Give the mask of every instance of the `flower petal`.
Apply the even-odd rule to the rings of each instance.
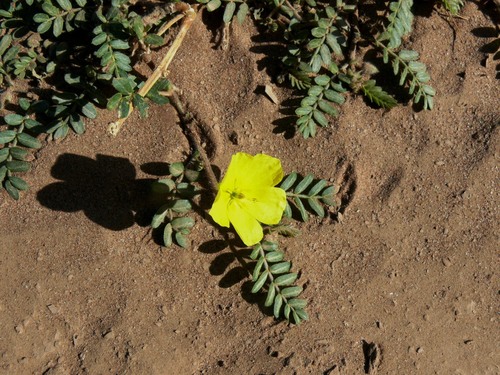
[[[219,189],[218,193],[212,206],[209,212],[210,216],[212,217],[215,222],[224,227],[230,227],[230,220],[228,214],[228,210],[229,204],[231,199],[230,194],[223,190]]]
[[[261,226],[259,222],[249,213],[244,210],[240,205],[240,200],[232,199],[228,207],[228,211],[229,219],[237,233],[243,242],[246,246],[250,246],[254,245],[260,241],[263,237],[263,231]]]
[[[221,188],[225,188],[229,190],[233,190],[235,186],[243,188],[247,187],[269,187],[274,186],[282,180],[283,176],[283,171],[280,160],[265,154],[258,154],[254,156],[242,152],[234,154],[225,176],[221,184]]]
[[[260,222],[270,225],[279,223],[286,206],[286,192],[282,189],[273,187],[271,188],[256,189],[245,191],[245,199],[242,199],[240,204],[242,208]]]

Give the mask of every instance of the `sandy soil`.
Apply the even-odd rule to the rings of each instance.
[[[498,245],[500,84],[480,48],[491,39],[478,36],[478,29],[494,25],[476,3],[468,2],[461,18],[450,19],[435,13],[415,19],[415,33],[407,45],[421,52],[438,93],[434,112],[416,112],[407,104],[387,112],[369,107],[360,97],[349,97],[340,117],[313,139],[304,141],[283,124],[284,110],[262,94],[263,85],[274,84],[265,67],[273,46],[259,39],[251,22],[233,28],[229,50],[214,49],[214,35],[205,18],[197,18],[170,71],[170,79],[182,89],[191,109],[211,126],[216,138],[213,163],[224,170],[234,152],[268,153],[281,159],[286,172],[314,173],[340,185],[342,220],[314,219],[301,226],[301,236],[283,241],[284,249],[302,275],[298,283],[307,287],[303,295],[309,300],[310,321],[297,327],[276,321],[260,309],[257,299],[248,293],[249,279],[235,282],[230,271],[236,267],[227,249],[220,251],[218,234],[200,217],[193,235],[193,250],[159,247],[148,232],[147,185],[163,162],[181,161],[190,149],[179,128],[175,111],[169,106],[151,108],[149,119],[139,119],[136,112],[115,139],[105,129],[115,114],[103,112],[82,137],[72,135],[58,144],[51,143],[35,155],[34,168],[26,177],[32,188],[18,203],[0,193],[0,374],[500,374],[498,314]],[[273,86],[280,100],[291,98],[288,90]],[[153,62],[160,60],[162,51],[153,55]]]

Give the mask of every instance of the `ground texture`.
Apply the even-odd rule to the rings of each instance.
[[[359,97],[349,97],[340,117],[314,139],[304,140],[283,123],[283,109],[263,94],[263,87],[270,84],[282,102],[290,98],[291,92],[276,86],[266,67],[273,47],[261,39],[250,22],[232,28],[228,50],[214,48],[214,32],[206,16],[196,19],[170,70],[169,78],[179,87],[194,113],[212,127],[212,162],[224,171],[233,152],[265,153],[281,158],[286,172],[312,173],[340,185],[341,215],[324,220],[314,219],[300,226],[301,236],[282,241],[285,251],[301,274],[299,284],[304,286],[311,321],[296,327],[277,321],[262,310],[256,298],[248,294],[249,279],[234,283],[231,270],[238,265],[218,246],[219,234],[201,217],[192,236],[193,249],[161,248],[147,230],[147,193],[140,199],[137,195],[164,163],[183,160],[190,148],[179,127],[176,113],[170,106],[152,107],[146,120],[134,113],[116,138],[108,134],[107,126],[115,114],[103,112],[82,137],[71,135],[58,144],[52,142],[35,155],[34,168],[26,177],[32,188],[18,203],[0,193],[0,374],[500,374],[498,322],[498,213],[500,89],[494,66],[480,48],[491,40],[480,33],[494,24],[477,3],[468,1],[461,18],[450,19],[435,12],[417,17],[409,47],[421,52],[438,92],[433,112],[415,112],[409,104],[387,111],[372,108]],[[159,62],[164,50],[152,54],[152,64]],[[143,65],[141,71],[147,75],[151,68]]]

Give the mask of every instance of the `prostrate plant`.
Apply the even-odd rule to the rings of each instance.
[[[386,84],[380,85],[378,76],[380,63],[377,54],[382,57],[382,63],[391,65],[400,86],[404,87],[412,97],[414,103],[428,110],[433,109],[435,91],[429,83],[430,79],[426,66],[420,61],[418,52],[401,48],[404,39],[411,33],[413,18],[413,0],[404,0],[377,2],[328,1],[307,0],[293,3],[286,0],[247,1],[255,17],[273,32],[280,31],[288,53],[281,58],[283,72],[278,78],[279,83],[287,82],[296,89],[302,100],[295,112],[297,116],[296,123],[299,132],[306,138],[316,136],[318,127],[329,126],[329,117],[338,117],[340,106],[345,103],[347,92],[363,94],[374,105],[387,109],[394,107],[398,102],[390,93],[396,89]],[[231,22],[227,14],[233,14],[234,1],[211,0],[207,6],[209,12],[224,5],[224,22]],[[463,0],[442,0],[442,5],[455,16],[463,4]],[[382,14],[383,6],[387,10]]]
[[[10,91],[17,86],[20,80],[29,80],[34,89],[30,97],[18,101],[16,111],[3,117],[5,129],[0,129],[0,145],[4,145],[0,152],[0,184],[14,200],[19,198],[19,191],[29,187],[12,174],[28,171],[27,153],[19,154],[19,146],[24,146],[23,150],[39,148],[43,145],[36,137],[41,134],[47,134],[49,139],[61,139],[66,137],[70,130],[81,135],[85,130],[85,118],[95,119],[98,113],[96,106],[117,109],[119,117],[127,117],[132,104],[139,109],[141,115],[146,116],[149,101],[164,105],[168,100],[158,92],[168,90],[168,82],[162,78],[144,97],[137,94],[143,83],[133,70],[134,61],[140,57],[140,53],[163,44],[163,38],[153,33],[161,24],[144,24],[143,17],[131,10],[131,2],[123,0],[114,0],[110,2],[83,0],[28,0],[24,1],[0,1],[0,87],[1,101],[0,109],[4,109],[5,101],[11,101]],[[38,105],[42,98],[44,106]],[[10,103],[10,108],[17,103]]]
[[[326,180],[317,180],[311,174],[301,178],[296,172],[290,174],[282,182],[283,174],[279,160],[264,154],[252,155],[237,153],[233,157],[223,180],[219,185],[216,198],[209,212],[215,222],[224,227],[229,227],[230,222],[246,248],[237,250],[230,241],[229,246],[238,259],[245,258],[249,261],[241,263],[252,277],[253,282],[252,293],[263,291],[267,294],[263,306],[272,307],[274,316],[296,324],[309,319],[306,310],[307,301],[299,297],[303,290],[301,286],[295,284],[299,274],[291,271],[292,263],[285,260],[285,253],[280,249],[275,236],[271,239],[269,235],[298,236],[298,231],[289,224],[290,219],[297,218],[304,222],[308,220],[310,214],[324,218],[327,212],[325,208],[336,207],[335,196],[338,190],[328,185]],[[198,184],[199,167],[186,167],[181,163],[174,163],[169,166],[170,175],[163,179],[158,180],[155,189],[161,191],[166,200],[154,216],[151,225],[153,229],[161,230],[163,234],[163,244],[168,247],[176,244],[185,248],[190,246],[186,236],[195,225],[195,220],[190,215],[192,207],[199,206],[199,197],[208,196],[211,192]],[[297,209],[299,215],[294,215],[291,204]],[[271,225],[261,226],[260,222],[266,222]],[[244,250],[252,249],[249,256]],[[273,187],[280,182],[279,187]]]

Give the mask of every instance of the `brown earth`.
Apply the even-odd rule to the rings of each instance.
[[[275,86],[264,68],[269,44],[260,40],[250,22],[232,28],[229,50],[214,49],[214,34],[203,19],[196,19],[170,70],[170,78],[182,91],[192,110],[214,128],[216,147],[213,163],[224,170],[234,152],[268,153],[281,159],[286,172],[312,173],[340,184],[341,219],[312,220],[300,225],[301,235],[281,242],[300,275],[299,284],[304,286],[311,320],[297,327],[277,321],[262,311],[256,298],[248,294],[248,279],[235,283],[230,272],[238,264],[230,263],[227,249],[215,254],[218,235],[205,220],[198,218],[191,250],[159,247],[151,238],[141,198],[130,199],[130,192],[158,177],[147,174],[163,163],[182,160],[190,149],[179,128],[175,111],[169,106],[151,108],[149,118],[140,120],[135,112],[115,139],[105,129],[115,114],[103,112],[82,137],[71,135],[58,144],[50,144],[35,155],[34,168],[26,177],[32,188],[18,203],[0,193],[0,374],[500,374],[498,310],[498,212],[500,91],[494,68],[480,48],[492,40],[480,36],[480,29],[494,24],[476,3],[468,1],[460,19],[433,14],[416,18],[414,35],[407,45],[421,53],[438,93],[434,111],[417,113],[407,104],[387,112],[369,107],[360,97],[350,97],[332,126],[307,141],[284,130],[282,109],[262,94],[262,88],[270,83],[281,101],[290,98],[290,92]],[[152,55],[156,63],[165,50]]]

